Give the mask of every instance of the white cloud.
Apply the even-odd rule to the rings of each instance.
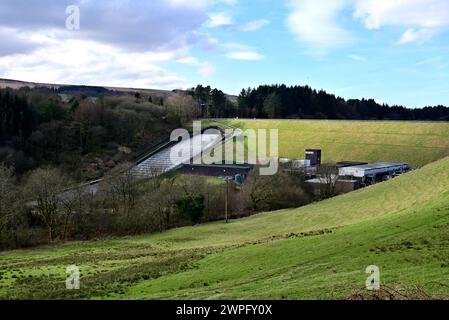
[[[209,6],[211,6],[215,4],[222,4],[230,6],[233,6],[237,4],[237,0],[168,0],[168,2],[176,6],[177,5],[181,5],[191,7],[205,8]]]
[[[158,65],[163,62],[173,61],[193,66],[198,73],[206,77],[215,73],[217,68],[188,54],[194,45],[204,50],[215,50],[219,42],[209,34],[199,32],[199,28],[208,20],[207,10],[215,4],[235,5],[237,0],[115,0],[61,0],[57,2],[50,0],[36,0],[32,2],[13,0],[2,0],[0,6],[0,41],[6,45],[0,47],[0,77],[40,82],[81,84],[172,89],[190,85],[182,78]],[[81,29],[76,32],[65,30],[65,7],[68,3],[79,5],[81,10]]]
[[[175,61],[182,64],[191,65],[196,65],[200,64],[199,60],[196,58],[191,56],[187,56],[189,57],[185,57],[177,60]]]
[[[338,17],[341,12],[348,4],[348,0],[294,0],[289,3],[291,11],[286,22],[288,28],[295,36],[298,41],[311,45],[312,47],[321,51],[330,48],[341,46],[352,42],[354,37],[350,32],[346,30],[340,25]]]
[[[421,43],[429,39],[442,30],[449,27],[449,1],[445,0],[356,0],[356,6],[354,14],[355,18],[362,19],[366,28],[371,29],[378,29],[389,26],[402,27],[407,28],[398,41],[399,45],[414,42]]]
[[[198,69],[198,73],[204,77],[208,77],[216,73],[216,68],[208,63],[209,62],[202,62]]]
[[[108,45],[99,44],[91,41],[69,40],[57,43],[53,40],[49,40],[46,46],[43,46],[32,53],[22,54],[0,57],[0,77],[38,82],[96,85],[170,89],[187,86],[187,82],[180,77],[158,66],[157,62],[173,60],[184,52],[172,51],[174,52],[135,53],[125,52]],[[13,64],[14,68],[10,68]]]
[[[204,8],[210,5],[211,0],[168,0],[167,2],[174,6],[188,6],[198,8]]]
[[[420,61],[416,64],[419,66],[433,64],[438,64],[442,61],[442,57],[440,56],[436,56],[438,57],[434,57]]]
[[[225,12],[215,12],[209,14],[209,20],[206,24],[207,27],[211,28],[223,26],[228,26],[233,24],[233,19],[229,13]]]
[[[205,51],[214,51],[218,48],[219,44],[219,41],[210,34],[208,33],[197,33],[200,39],[196,45],[197,46],[202,50]]]
[[[350,44],[355,41],[355,36],[342,25],[344,11],[353,12],[354,19],[362,21],[365,27],[370,30],[377,30],[387,27],[400,27],[404,28],[400,37],[396,42],[400,44],[413,43],[422,43],[439,33],[449,28],[449,0],[319,0],[291,0],[289,4],[290,12],[286,21],[286,25],[298,41],[309,46],[309,52],[322,54],[333,48]]]
[[[363,19],[368,29],[378,29],[382,27],[391,25],[396,26],[405,26],[425,28],[433,28],[447,26],[449,25],[449,2],[446,0],[356,0],[356,9],[354,15],[355,17]]]
[[[226,54],[226,57],[230,59],[236,60],[255,61],[259,61],[264,59],[264,56],[256,52],[252,51],[233,51]]]
[[[28,52],[34,50],[39,44],[39,39],[32,38],[28,35],[18,32],[14,29],[3,27],[0,26],[0,43],[3,45],[0,45],[0,57],[12,54]],[[14,34],[16,36],[10,36]]]
[[[227,5],[234,6],[237,4],[237,0],[221,0],[217,1]]]
[[[217,69],[208,62],[202,62],[196,58],[191,56],[187,56],[180,59],[176,60],[176,62],[197,67],[197,72],[204,77],[208,77],[216,73]]]
[[[263,19],[259,20],[241,24],[236,26],[236,29],[246,32],[251,31],[256,31],[269,24],[270,22],[270,21]]]
[[[362,62],[366,61],[366,58],[362,56],[353,54],[349,54],[351,55],[348,55],[348,58],[352,60]]]
[[[7,27],[16,31],[12,33],[10,37],[16,37],[18,33],[41,34],[46,34],[50,33],[59,39],[79,39],[90,40],[123,48],[132,51],[138,50],[142,52],[150,50],[173,48],[194,44],[199,40],[196,32],[207,20],[207,1],[163,0],[135,0],[131,1],[89,0],[36,0],[32,1],[2,0],[0,7],[0,27]],[[80,7],[81,28],[75,32],[67,30],[65,24],[66,15],[65,10],[68,5],[76,5]]]
[[[265,57],[261,54],[257,52],[257,49],[250,46],[239,43],[232,42],[222,44],[220,48],[226,58],[234,60],[255,61],[259,61],[264,59]]]
[[[436,30],[426,29],[422,29],[416,30],[412,28],[408,28],[402,35],[398,42],[398,44],[418,43],[422,43],[429,39],[434,35],[436,34]]]
[[[254,51],[254,48],[250,46],[236,42],[229,42],[222,44],[222,46],[226,51]]]
[[[227,30],[234,31],[240,31],[244,32],[257,31],[271,22],[265,19],[261,19],[244,23],[236,23],[232,15],[228,12],[214,12],[209,14],[209,19],[204,26],[211,28],[215,28],[219,27]]]

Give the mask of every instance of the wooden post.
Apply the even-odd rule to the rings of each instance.
[[[226,183],[225,200],[225,220],[227,224],[228,222],[228,201],[229,179],[226,179]]]

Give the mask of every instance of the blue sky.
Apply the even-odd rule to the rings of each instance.
[[[244,87],[278,83],[306,85],[333,93],[346,98],[373,98],[381,102],[417,107],[428,105],[449,104],[449,0],[291,0],[287,1],[251,0],[117,0],[113,1],[99,0],[34,0],[3,0],[0,4],[0,77],[31,81],[169,89],[190,87],[200,83],[217,87],[228,93],[237,94]],[[65,10],[68,5],[77,5],[80,13],[80,30],[66,30],[65,21],[68,16]]]

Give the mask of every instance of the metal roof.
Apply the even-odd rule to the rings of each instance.
[[[367,163],[369,162],[352,161],[341,161],[336,163],[337,167],[351,167],[356,166],[369,164]]]
[[[379,163],[375,163],[355,166],[343,167],[339,168],[339,175],[344,176],[365,177],[363,176],[382,174],[388,173],[396,171],[405,171],[409,169],[409,165],[407,163],[399,162],[383,162]]]
[[[391,167],[404,166],[408,166],[408,164],[407,163],[399,162],[381,162],[379,163],[374,163],[362,165],[358,165],[346,167],[345,169],[358,169],[365,170],[382,169]]]

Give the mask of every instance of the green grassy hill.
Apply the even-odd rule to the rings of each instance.
[[[0,255],[0,298],[96,298],[150,299],[196,298],[206,299],[290,298],[346,298],[355,290],[363,288],[367,275],[364,271],[368,265],[380,266],[382,284],[407,288],[419,287],[433,295],[449,295],[448,277],[449,273],[449,157],[393,180],[319,203],[300,208],[262,214],[224,224],[219,222],[173,230],[158,234],[99,241],[82,242],[2,253]],[[65,291],[65,267],[74,264],[81,266],[81,291]]]
[[[442,158],[449,155],[449,122],[411,122],[389,121],[339,121],[317,120],[223,120],[219,122],[246,129],[250,128],[279,129],[279,150],[280,156],[296,159],[304,159],[304,149],[311,148],[318,148],[323,150],[323,161],[327,162],[349,160],[370,162],[397,161],[406,162],[414,166],[421,166]]]

